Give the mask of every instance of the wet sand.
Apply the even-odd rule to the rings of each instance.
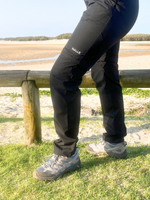
[[[5,61],[12,60],[12,61],[19,60],[24,60],[24,62],[20,63],[16,63],[14,64],[10,63],[4,64],[0,64],[0,70],[50,70],[53,65],[55,61],[56,60],[48,60],[40,61],[28,62],[25,60],[54,57],[59,54],[65,45],[68,40],[51,40],[47,41],[29,41],[25,42],[5,41],[0,41],[0,60],[7,60]],[[131,51],[121,52],[119,53],[119,68],[122,69],[141,69],[145,68],[146,69],[150,68],[150,42],[121,42],[120,49],[121,51],[124,50],[129,50]]]

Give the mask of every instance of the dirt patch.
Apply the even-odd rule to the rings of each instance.
[[[139,116],[145,114],[145,108],[143,107],[138,107],[136,108],[130,108],[129,110],[125,110],[125,114],[128,115],[132,115]]]

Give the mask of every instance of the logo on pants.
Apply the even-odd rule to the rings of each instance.
[[[72,49],[72,50],[78,54],[81,54],[81,51],[76,50],[73,46]]]

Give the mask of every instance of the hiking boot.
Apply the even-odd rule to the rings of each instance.
[[[80,168],[81,164],[78,152],[78,150],[76,150],[75,154],[70,157],[61,156],[54,154],[51,156],[49,158],[43,165],[38,168],[34,170],[33,175],[34,178],[41,180],[54,180],[61,176],[67,172],[75,171],[76,170]]]
[[[86,149],[88,153],[95,155],[105,154],[110,156],[112,157],[119,158],[123,158],[127,156],[126,146],[127,144],[126,142],[118,143],[119,144],[111,143],[107,142],[102,139],[98,142],[100,143],[94,144],[89,144]]]

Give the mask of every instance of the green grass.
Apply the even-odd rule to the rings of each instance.
[[[10,122],[14,122],[14,123],[18,122],[23,121],[23,118],[11,118],[1,117],[0,115],[0,123]]]
[[[22,97],[22,95],[21,94],[13,93],[6,93],[4,94],[0,94],[0,96],[10,96],[12,98],[11,101],[12,102],[16,101],[16,97]]]
[[[40,96],[44,95],[49,96],[51,96],[51,91],[49,90],[39,90],[39,92]]]
[[[3,93],[5,94],[0,94],[0,96],[9,96],[13,98],[19,97],[23,97],[22,96],[21,94],[13,93]]]
[[[122,89],[123,95],[135,95],[135,97],[139,98],[143,98],[150,97],[150,90],[144,90],[136,88],[124,88]],[[87,94],[91,95],[93,94],[97,95],[99,94],[97,90],[98,89],[93,89],[87,88],[89,89],[81,89],[81,94],[84,95],[89,95]]]
[[[129,88],[124,88],[122,89],[123,95],[135,95],[135,97],[139,98],[143,98],[150,97],[150,90],[144,90],[136,88],[132,88],[128,89]],[[97,90],[98,89],[88,88],[82,88],[81,90],[80,88],[81,94],[82,95],[93,95],[91,94],[97,95],[99,94]],[[23,97],[22,96],[21,94],[13,93],[7,93],[0,95],[1,96],[9,96],[13,98],[19,97]],[[40,96],[44,95],[49,96],[51,96],[51,91],[49,90],[40,90],[39,92]]]
[[[80,89],[81,93],[81,95],[90,95],[94,94],[98,95],[98,93],[97,89],[86,88],[84,89]],[[51,96],[51,91],[49,90],[40,90],[39,93],[42,97],[42,95]]]
[[[82,166],[78,171],[65,174],[64,176],[55,181],[49,182],[45,181],[43,182],[32,178],[33,170],[42,164],[41,161],[42,158],[53,153],[53,147],[52,143],[47,143],[43,142],[42,144],[34,145],[29,147],[21,145],[8,145],[0,146],[0,186],[0,199],[8,200],[27,199],[43,200],[54,199],[60,199],[68,200],[73,199],[86,200],[84,199],[94,200],[101,199],[110,200],[131,199],[142,200],[150,199],[150,146],[133,147],[127,146],[128,154],[127,159],[117,160],[114,158],[103,156],[104,157],[93,156],[87,153],[85,149],[87,144],[79,144],[80,149],[79,153],[81,158]]]
[[[136,88],[124,88],[122,89],[123,95],[135,95],[135,97],[139,98],[143,98],[150,97],[150,90],[144,90]],[[89,89],[81,89],[81,94],[84,95],[90,95],[94,94],[98,95],[99,94],[97,90],[98,89],[93,89],[87,88]]]
[[[150,97],[150,90],[144,90],[136,88],[130,88],[132,89],[124,88],[121,90],[123,91],[123,95],[135,95],[135,97],[139,98],[143,98]]]

